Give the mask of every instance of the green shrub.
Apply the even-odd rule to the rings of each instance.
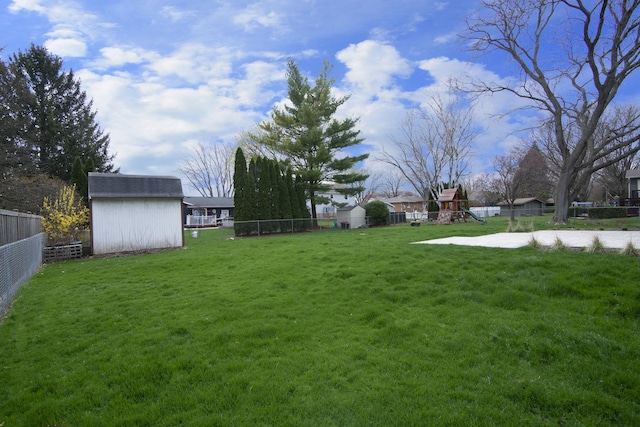
[[[568,213],[568,217],[577,217],[583,214],[588,212],[587,208],[581,207],[576,207],[572,206],[571,208],[570,206]]]
[[[620,218],[627,218],[627,207],[607,207],[605,208],[591,208],[587,211],[590,219],[597,219]]]
[[[365,206],[366,215],[370,218],[370,225],[374,226],[381,225],[386,225],[388,222],[389,214],[389,210],[387,206],[384,202],[380,201],[372,201]]]

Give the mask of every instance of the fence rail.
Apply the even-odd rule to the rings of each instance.
[[[1,246],[34,236],[42,232],[42,217],[35,215],[15,212],[4,210],[0,210],[0,246]]]

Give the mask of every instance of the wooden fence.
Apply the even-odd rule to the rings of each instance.
[[[42,232],[42,218],[36,215],[20,213],[6,210],[0,210],[0,246],[1,246],[34,236]]]

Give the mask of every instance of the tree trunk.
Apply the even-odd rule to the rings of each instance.
[[[315,193],[311,191],[310,196],[311,214],[312,220],[312,224],[315,228],[318,224],[317,219],[317,215],[315,201]]]
[[[568,224],[568,214],[570,202],[569,198],[571,178],[571,173],[564,168],[560,173],[554,196],[555,208],[553,220],[554,224]]]

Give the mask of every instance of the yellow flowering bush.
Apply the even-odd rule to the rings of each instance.
[[[56,198],[51,200],[47,197],[44,198],[42,207],[43,227],[48,236],[48,240],[50,244],[56,244],[69,243],[76,240],[79,231],[88,225],[89,219],[89,211],[87,207],[82,204],[81,198],[77,196],[75,185],[63,187]]]

